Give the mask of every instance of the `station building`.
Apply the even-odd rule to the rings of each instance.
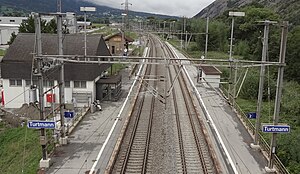
[[[3,88],[2,97],[3,98],[2,103],[5,108],[19,108],[25,103],[35,102],[35,98],[32,96],[38,96],[38,90],[34,91],[30,88],[38,83],[35,76],[33,76],[33,57],[35,41],[35,33],[20,33],[9,48],[1,63],[1,71]],[[120,77],[113,77],[114,80],[109,80],[109,77],[103,80],[99,80],[103,77],[103,73],[109,71],[111,64],[70,63],[69,63],[65,62],[65,103],[75,103],[77,107],[87,106],[95,100],[103,100],[107,96],[111,96],[112,100],[121,92]],[[66,55],[84,55],[84,35],[80,34],[70,34],[64,36],[63,45],[63,53]],[[87,54],[93,56],[109,56],[111,55],[104,40],[101,35],[87,35]],[[42,55],[58,55],[58,36],[54,34],[42,34]],[[58,66],[55,66],[44,73],[44,91],[48,90],[52,87],[58,85],[59,73]],[[52,90],[51,90],[46,93],[44,98],[46,107],[51,105],[45,96],[53,96],[52,102],[59,103],[59,91],[57,86]]]
[[[114,55],[119,56],[124,54],[124,49],[127,49],[128,52],[128,45],[134,41],[133,39],[125,35],[124,33],[120,32],[118,33],[116,33],[109,36],[105,37],[105,41],[110,51],[111,55]]]

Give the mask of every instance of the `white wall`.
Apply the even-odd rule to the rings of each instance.
[[[220,82],[220,75],[206,75],[203,71],[202,76],[204,79],[200,80],[203,82],[207,81],[205,82],[208,82],[212,87],[216,88],[219,88]],[[205,81],[204,80],[205,78]]]
[[[8,108],[17,108],[21,107],[24,102],[24,98],[25,96],[24,94],[25,90],[24,86],[20,87],[10,87],[9,84],[9,80],[5,79],[3,79],[4,98],[5,103],[5,107]],[[26,82],[24,81],[23,80],[22,85],[26,85],[23,83]]]
[[[0,27],[0,44],[3,45],[3,44],[7,44],[7,43],[10,39],[12,33],[15,32],[15,34],[18,34],[18,28],[6,28],[8,27],[4,28]]]
[[[10,16],[5,17],[1,16],[3,17],[0,17],[0,24],[16,24],[20,25],[23,21],[29,19],[26,17],[8,17]]]
[[[19,108],[25,103],[30,103],[30,87],[26,87],[26,85],[25,80],[22,80],[22,87],[13,87],[9,86],[9,80],[7,79],[3,79],[4,98],[5,104],[4,108]],[[75,82],[71,81],[70,86],[70,88],[65,88],[65,102],[68,103],[72,103],[73,95],[72,97],[73,92],[80,92],[85,93],[89,92],[92,93],[92,102],[95,98],[96,94],[95,88],[95,84],[92,80],[87,82],[87,87],[85,88],[74,88],[74,83]],[[59,90],[57,86],[53,91],[55,95],[55,102],[59,104]],[[46,99],[46,95],[45,93],[44,101],[45,107],[50,107],[52,103],[47,103]],[[89,104],[87,103],[77,103],[77,106],[80,107],[86,106]],[[37,100],[39,100],[39,95],[38,97],[39,92],[40,91],[36,90],[37,96]],[[46,88],[45,86],[44,91],[47,91],[50,87]],[[56,85],[59,83],[55,80],[54,85]],[[50,90],[47,94],[51,94]]]

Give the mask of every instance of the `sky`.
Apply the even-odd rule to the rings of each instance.
[[[168,15],[175,16],[179,16],[192,17],[198,13],[204,8],[214,1],[215,0],[129,0],[127,1],[133,5],[129,5],[129,9],[133,11],[137,11],[155,13]],[[91,1],[96,3],[100,5],[103,5],[120,9],[125,7],[124,6],[120,5],[125,2],[125,0],[88,0],[86,1]]]

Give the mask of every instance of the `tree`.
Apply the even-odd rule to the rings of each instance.
[[[57,33],[57,24],[55,19],[53,19],[47,23],[44,30],[45,33]]]
[[[19,28],[19,32],[22,33],[34,33],[35,31],[35,23],[34,18],[33,16],[29,16],[29,17],[26,21],[22,22]],[[47,23],[45,20],[41,20],[41,32],[44,33],[56,33],[57,31],[57,27],[55,19],[52,19],[51,21]]]
[[[229,30],[228,26],[226,26],[224,22],[218,20],[214,20],[209,23],[209,33],[208,50],[213,51],[226,51],[228,47],[227,46],[227,41]],[[197,33],[205,33],[206,31],[206,21],[204,20],[195,20],[191,22],[191,28],[192,32]],[[200,50],[204,50],[205,46],[205,38],[206,38],[205,34],[198,34],[196,37],[196,41]]]
[[[254,60],[261,60],[262,45],[262,41],[264,30],[264,25],[257,22],[260,21],[269,20],[273,21],[277,21],[281,18],[275,12],[270,9],[266,8],[261,8],[254,5],[250,5],[245,7],[239,10],[246,12],[246,17],[235,18],[236,25],[234,37],[241,41],[246,41],[249,47],[248,52],[243,54],[248,58]],[[270,54],[269,57],[272,58],[276,57],[279,53],[278,49],[279,45],[279,32],[279,28],[274,27],[270,27],[269,42],[269,50]],[[238,45],[238,42],[235,44]]]
[[[33,16],[29,16],[27,20],[22,22],[19,28],[19,32],[22,33],[35,33],[35,22]],[[57,33],[57,26],[56,21],[57,20],[53,19],[47,23],[45,20],[41,20],[41,32],[44,33]],[[12,44],[15,38],[16,38],[16,34],[13,32],[11,36],[10,41],[9,40],[8,44]],[[65,28],[63,28],[63,33],[68,33],[68,30]]]
[[[15,39],[17,35],[16,35],[14,31],[11,35],[9,42],[8,40],[8,45],[11,45]]]
[[[300,83],[300,73],[299,69],[300,65],[300,26],[297,26],[292,30],[288,39],[287,52],[286,63],[287,61],[287,67],[285,70],[285,78],[289,80],[294,80]]]

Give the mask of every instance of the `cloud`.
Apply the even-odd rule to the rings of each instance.
[[[130,10],[137,11],[155,13],[169,15],[180,16],[184,16],[191,17],[195,15],[199,12],[204,8],[214,1],[215,0],[129,0],[129,1],[132,5],[128,6]],[[126,1],[124,0],[87,0],[95,3],[101,5],[122,9],[125,7],[120,5]]]

